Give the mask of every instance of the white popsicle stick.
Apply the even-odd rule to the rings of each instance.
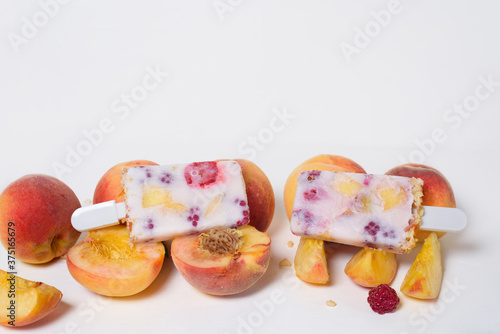
[[[119,223],[119,219],[126,217],[125,202],[117,203],[113,200],[111,201],[105,202],[89,206],[79,208],[72,214],[71,220],[73,227],[80,232],[96,229],[120,224]]]
[[[90,206],[83,207],[76,210],[73,214],[71,220],[73,227],[77,230],[81,232],[110,226],[119,224],[120,219],[125,218],[126,212],[124,202],[116,203],[114,200]],[[453,208],[424,206],[424,214],[422,218],[422,224],[419,229],[430,231],[451,232],[459,232],[465,228],[467,224],[467,217],[461,209]]]
[[[467,224],[467,218],[464,212],[459,209],[455,208],[439,207],[428,206],[424,206],[424,214],[422,218],[422,224],[420,227],[421,230],[431,231],[446,232],[459,232],[465,228]]]

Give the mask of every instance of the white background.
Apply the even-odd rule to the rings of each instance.
[[[300,333],[316,331],[366,333],[500,333],[500,271],[498,267],[498,186],[500,99],[500,47],[498,41],[500,7],[496,1],[403,1],[393,8],[387,1],[146,1],[73,1],[43,10],[45,1],[0,1],[0,150],[2,162],[0,189],[27,173],[44,173],[59,177],[71,187],[83,203],[92,198],[95,185],[106,170],[119,162],[143,158],[166,164],[225,158],[248,158],[258,164],[270,178],[276,194],[276,213],[269,232],[274,242],[270,271],[251,289],[239,296],[220,298],[199,294],[180,277],[169,258],[154,285],[135,297],[117,299],[99,298],[72,280],[62,259],[40,266],[17,263],[20,276],[57,286],[65,296],[55,312],[25,331],[41,333],[149,332]],[[380,316],[370,310],[366,301],[367,290],[352,283],[342,270],[357,248],[329,245],[330,285],[312,286],[295,279],[292,268],[279,269],[278,262],[285,257],[293,261],[298,239],[289,231],[282,201],[282,188],[290,171],[304,160],[321,153],[343,155],[356,161],[371,173],[381,173],[409,159],[439,168],[453,185],[458,206],[467,213],[469,225],[462,233],[441,238],[444,263],[444,286],[438,302],[415,301],[399,293],[403,303],[396,313]],[[170,74],[149,92],[140,87],[150,69]],[[392,285],[397,290],[417,251],[400,258],[400,268]],[[126,114],[121,97],[142,92],[148,95]],[[108,133],[96,135],[91,146],[84,133],[94,133],[102,122],[111,123]],[[348,57],[341,51],[348,44],[357,51]],[[0,269],[7,265],[4,249],[0,253]],[[470,109],[462,117],[455,111],[465,105]],[[338,304],[334,309],[324,305],[330,298]],[[80,149],[80,159],[68,156]],[[488,91],[481,80],[492,81]],[[295,242],[293,249],[286,246],[288,239]],[[290,115],[280,122],[276,114]],[[439,133],[438,139],[431,141],[432,133]]]

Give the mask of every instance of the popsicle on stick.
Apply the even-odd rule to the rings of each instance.
[[[245,185],[239,164],[235,161],[209,161],[163,166],[143,166],[123,168],[122,185],[124,193],[124,203],[106,202],[76,210],[72,218],[72,225],[80,231],[118,224],[119,219],[125,219],[130,233],[130,240],[134,243],[164,241],[180,236],[202,232],[216,226],[239,227],[249,223],[249,210]]]
[[[291,221],[291,229],[294,234],[329,241],[358,246],[382,249],[397,253],[407,253],[416,245],[415,233],[421,227],[424,210],[422,203],[422,187],[423,183],[422,179],[396,176],[322,171],[311,170],[302,172],[299,176]],[[433,208],[431,216],[451,219],[459,217],[457,231],[465,226],[466,218],[459,209],[439,208]],[[449,230],[445,224],[440,224],[437,229]],[[438,219],[429,219],[429,222],[436,223]]]

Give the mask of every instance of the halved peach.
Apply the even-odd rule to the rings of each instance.
[[[326,257],[324,245],[324,241],[305,237],[301,237],[296,253],[294,261],[294,266],[297,277],[303,281],[315,284],[325,284],[329,282],[329,275],[326,261]]]
[[[269,265],[271,238],[264,232],[260,232],[254,226],[247,225],[237,229],[232,229],[225,227],[215,227],[199,235],[181,237],[174,239],[171,245],[171,253],[174,264],[186,281],[194,287],[205,293],[215,295],[230,295],[239,293],[246,290],[264,275]]]
[[[134,244],[130,242],[128,229],[122,225],[118,225],[97,230],[90,231],[83,241],[71,248],[67,255],[67,264],[69,271],[75,280],[88,289],[96,293],[107,296],[129,296],[141,292],[152,283],[159,273],[162,267],[165,253],[165,249],[162,243],[146,244]]]
[[[440,248],[440,244],[436,233],[432,232],[425,240],[423,245],[409,270],[405,276],[400,289],[405,295],[420,299],[433,299],[438,297],[441,289],[443,273],[442,268],[442,262]]]
[[[361,286],[366,287],[375,287],[381,284],[389,284],[393,279],[397,271],[397,261],[396,254],[377,249],[365,248],[361,248],[351,259],[347,264],[344,271],[350,277],[352,281]]]
[[[62,293],[56,288],[41,282],[30,281],[8,273],[0,269],[0,308],[3,312],[0,312],[0,324],[14,327],[24,326],[40,320],[52,312],[58,305],[62,297]]]

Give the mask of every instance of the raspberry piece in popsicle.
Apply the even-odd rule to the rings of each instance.
[[[218,174],[219,172],[216,161],[211,161],[209,162],[198,162],[192,163],[186,166],[184,170],[184,174],[187,184],[194,187],[205,187],[217,181]]]

